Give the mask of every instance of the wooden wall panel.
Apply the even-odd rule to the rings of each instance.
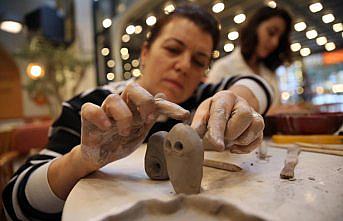
[[[23,117],[22,89],[20,79],[20,71],[13,58],[0,44],[0,119],[20,118]]]

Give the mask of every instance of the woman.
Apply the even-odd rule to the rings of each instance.
[[[31,157],[17,172],[4,191],[3,200],[8,216],[14,219],[26,219],[47,220],[60,219],[64,201],[75,184],[83,177],[109,163],[125,157],[134,151],[144,140],[147,134],[160,130],[168,130],[179,121],[163,118],[164,116],[185,121],[189,116],[187,109],[193,111],[194,117],[191,125],[208,144],[207,149],[222,151],[227,148],[236,153],[247,153],[256,148],[262,141],[263,119],[255,110],[261,106],[249,87],[236,85],[244,76],[231,77],[226,82],[215,85],[200,84],[201,79],[210,62],[212,52],[216,47],[219,36],[218,24],[210,14],[195,6],[185,6],[177,9],[171,14],[159,20],[152,30],[142,49],[141,61],[143,76],[137,80],[113,83],[81,94],[64,103],[62,114],[52,126],[47,148],[38,155]],[[271,96],[268,86],[261,78],[253,78],[262,85],[260,90],[265,90],[264,96]]]
[[[277,89],[278,87],[276,77],[274,72],[281,64],[291,61],[290,40],[290,35],[292,24],[292,18],[286,10],[279,8],[272,8],[265,6],[255,12],[241,29],[240,34],[240,47],[236,48],[233,53],[220,59],[214,63],[213,67],[209,73],[208,82],[212,83],[216,83],[220,81],[225,77],[239,74],[252,75],[259,75],[269,82],[274,88],[276,95],[275,103],[279,97]],[[245,82],[241,82],[241,84],[251,84],[247,81]]]

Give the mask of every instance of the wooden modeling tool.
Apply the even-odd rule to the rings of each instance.
[[[238,172],[242,170],[242,168],[234,164],[233,164],[226,162],[217,161],[208,159],[204,159],[203,166],[219,169],[228,171],[233,172]]]

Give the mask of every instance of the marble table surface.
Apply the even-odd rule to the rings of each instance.
[[[282,180],[279,175],[284,163],[286,155],[286,150],[269,147],[264,144],[269,156],[266,161],[258,159],[256,152],[243,155],[239,155],[227,153],[206,152],[204,158],[236,163],[244,169],[239,172],[230,172],[212,168],[204,167],[201,196],[222,200],[235,205],[246,212],[266,217],[271,220],[299,220],[324,221],[342,220],[343,214],[343,157],[315,153],[301,152],[299,156],[299,162],[295,170],[295,180]],[[129,208],[141,200],[156,199],[167,201],[173,199],[177,196],[174,191],[170,181],[151,181],[144,172],[144,157],[147,146],[143,145],[128,157],[110,164],[79,181],[68,197],[65,204],[62,217],[62,221],[87,220],[98,220],[110,214],[117,214]]]

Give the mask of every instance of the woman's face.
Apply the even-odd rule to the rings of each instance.
[[[150,48],[144,46],[141,55],[141,60],[143,76],[137,82],[154,95],[160,92],[164,93],[169,101],[177,103],[182,103],[191,96],[203,77],[204,71],[208,68],[212,52],[213,42],[210,34],[201,30],[198,26],[191,21],[185,18],[173,18],[170,22],[163,27],[159,35],[152,44]]]
[[[285,32],[286,26],[285,20],[278,16],[267,19],[258,26],[257,30],[258,44],[256,49],[256,53],[257,57],[263,59],[267,57],[278,48],[280,41],[280,39],[284,32]]]

